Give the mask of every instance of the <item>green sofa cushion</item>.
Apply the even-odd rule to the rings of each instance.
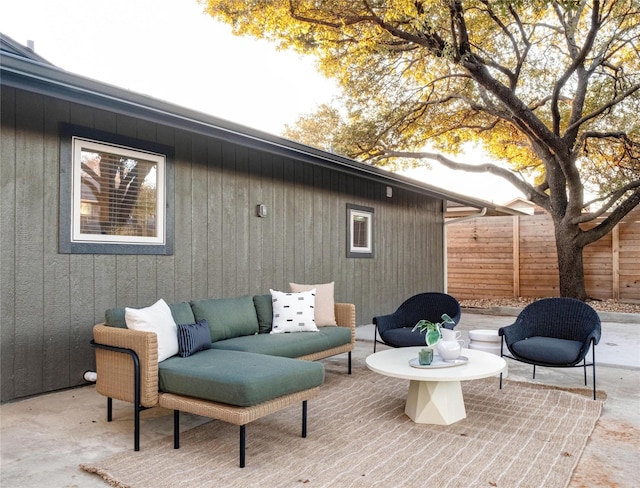
[[[185,358],[175,356],[166,360],[159,364],[159,387],[160,391],[244,407],[255,405],[274,398],[322,385],[324,378],[324,368],[321,363],[304,361],[294,359],[233,351],[209,349]]]
[[[207,320],[210,326],[212,343],[221,340],[250,335],[258,333],[258,321],[253,301],[251,296],[242,296],[234,298],[204,299],[190,302],[196,321]]]
[[[253,300],[256,311],[259,327],[259,333],[268,333],[272,330],[273,314],[273,308],[272,297],[269,293],[265,295],[257,295],[253,297]]]
[[[106,310],[105,315],[105,324],[112,327],[127,328],[125,318],[125,307],[114,307]]]
[[[190,324],[196,322],[190,304],[187,302],[181,302],[169,305],[174,320],[177,324],[181,323]],[[109,326],[123,328],[127,328],[125,317],[125,307],[113,307],[105,311],[105,324]]]
[[[176,324],[192,324],[196,322],[194,315],[189,302],[181,302],[173,304],[169,304],[169,307],[172,313],[172,315]]]
[[[283,334],[259,334],[248,337],[234,338],[213,343],[211,348],[222,350],[231,350],[286,357],[295,358],[323,351],[349,343],[351,339],[351,329],[347,327],[323,327],[317,332],[303,332]]]

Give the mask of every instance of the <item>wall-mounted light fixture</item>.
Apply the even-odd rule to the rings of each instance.
[[[389,186],[387,186],[386,189],[386,197],[391,198],[393,195],[393,188]]]
[[[258,217],[263,217],[263,218],[267,216],[267,206],[263,204],[258,204],[256,209],[256,213]]]

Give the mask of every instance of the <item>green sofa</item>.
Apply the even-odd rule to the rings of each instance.
[[[355,344],[355,308],[353,304],[338,303],[334,306],[337,326],[319,327],[317,332],[303,332],[271,334],[272,315],[271,294],[228,298],[198,300],[169,304],[173,320],[179,324],[191,324],[206,320],[211,334],[210,348],[186,357],[175,355],[158,363],[158,342],[154,332],[127,329],[124,308],[112,308],[105,312],[105,323],[95,325],[93,345],[96,351],[97,392],[107,397],[107,420],[112,419],[112,399],[134,403],[134,449],[139,450],[140,410],[157,406],[174,409],[174,447],[179,447],[179,411],[186,411],[240,425],[240,466],[244,466],[245,425],[251,421],[300,401],[303,406],[303,436],[306,436],[306,401],[316,395],[324,379],[324,366],[312,361],[348,352],[348,373],[351,374],[351,352]]]

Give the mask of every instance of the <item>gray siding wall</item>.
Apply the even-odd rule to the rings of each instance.
[[[392,312],[401,301],[418,292],[443,290],[442,201],[394,188],[393,198],[385,197],[385,185],[231,143],[3,86],[1,112],[1,232],[0,239],[1,401],[83,384],[82,374],[94,366],[93,349],[89,346],[93,325],[102,321],[106,309],[115,306],[147,306],[161,297],[170,302],[209,297],[227,297],[268,292],[269,288],[286,290],[290,281],[307,283],[335,281],[336,300],[356,304],[357,324],[369,324],[374,316]],[[126,255],[82,255],[58,254],[59,168],[59,122],[66,122],[175,147],[175,254],[170,256]],[[375,209],[375,259],[346,259],[346,203],[369,206]],[[256,218],[255,209],[258,202],[268,206],[267,218]]]

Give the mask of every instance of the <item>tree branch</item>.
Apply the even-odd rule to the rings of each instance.
[[[523,27],[521,20],[511,5],[509,5],[509,11],[518,29],[522,41],[525,47],[524,54],[520,52],[518,45],[514,36],[508,28],[495,13],[491,7],[488,0],[482,0],[488,15],[503,33],[511,45],[516,59],[516,69],[513,71],[495,62],[489,58],[487,64],[497,69],[509,78],[511,90],[516,90],[518,79],[527,53],[530,47],[530,42]]]
[[[591,113],[584,116],[573,123],[567,127],[566,132],[568,132],[578,127],[587,121],[596,117],[612,107],[616,105],[624,100],[635,92],[640,89],[640,83],[632,86],[627,90],[617,97],[611,100],[607,103]]]
[[[626,215],[634,208],[640,204],[640,183],[634,192],[611,212],[608,217],[604,219],[601,223],[594,227],[581,233],[578,238],[580,245],[584,246],[596,241],[608,234],[622,219]]]
[[[420,159],[429,159],[437,162],[450,169],[478,173],[489,173],[501,177],[506,180],[526,195],[528,199],[544,208],[548,207],[548,196],[539,189],[545,186],[536,188],[517,176],[516,174],[511,171],[491,163],[485,163],[477,165],[456,162],[439,153],[425,152],[400,151],[385,149],[383,153],[371,159],[387,159],[393,157],[397,158]]]
[[[572,222],[576,224],[592,221],[605,213],[627,192],[634,189],[640,189],[640,180],[636,180],[612,192],[607,195],[589,202],[591,204],[599,201],[608,200],[597,212],[584,213],[573,219]]]
[[[551,107],[553,122],[553,133],[558,136],[560,135],[560,126],[561,118],[558,103],[562,88],[575,72],[581,69],[588,53],[591,49],[601,25],[599,18],[600,4],[599,0],[594,0],[592,8],[591,25],[583,46],[578,52],[577,48],[577,44],[573,36],[575,32],[575,25],[567,26],[565,29],[569,51],[574,60],[570,64],[554,86],[553,93],[553,99]],[[583,83],[578,83],[578,88],[574,102],[574,113],[581,113],[584,96],[587,88],[587,84],[583,79]],[[579,14],[575,16],[574,21],[579,19]]]

